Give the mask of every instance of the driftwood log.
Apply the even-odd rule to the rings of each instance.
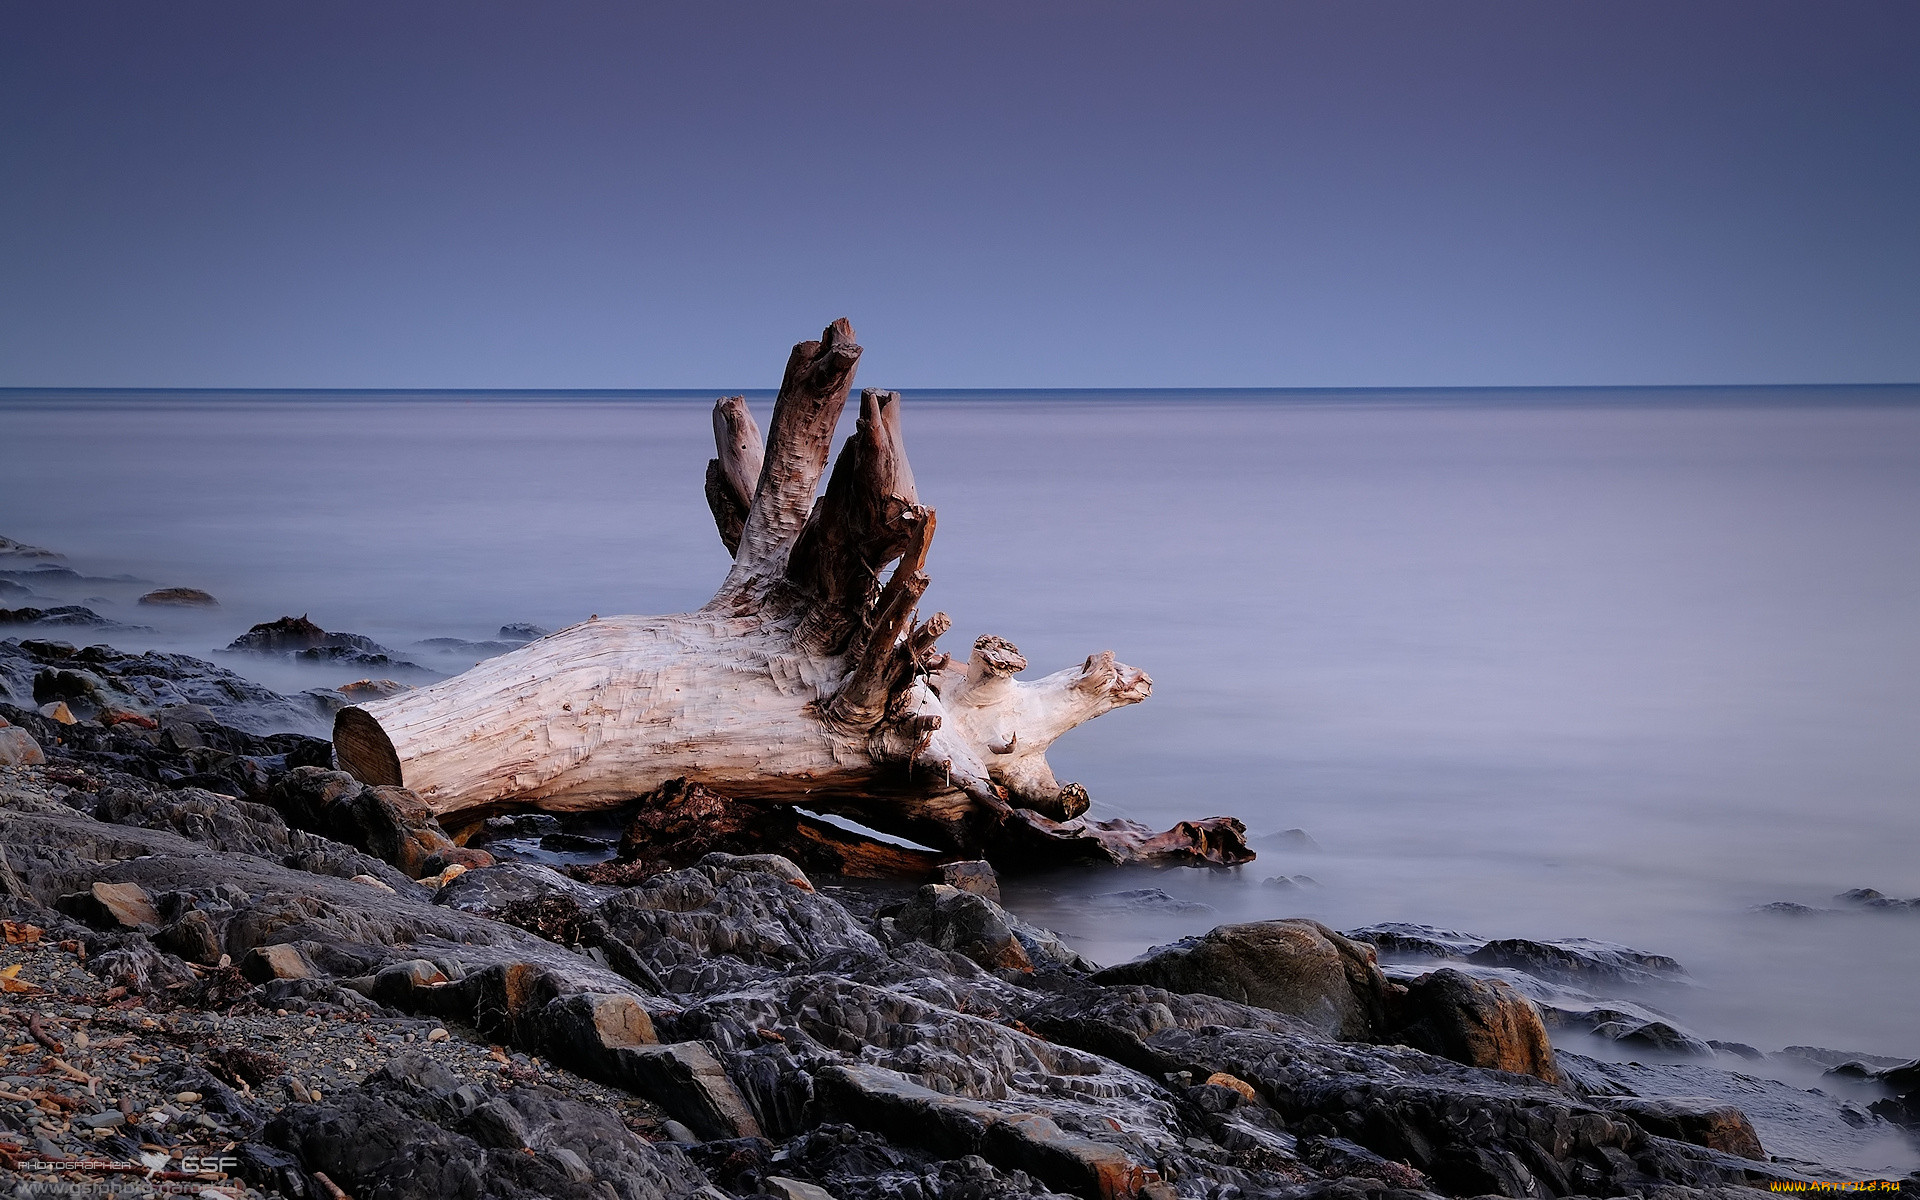
[[[816,497],[861,352],[845,319],[792,350],[765,440],[741,396],[723,398],[713,410],[717,455],[707,466],[706,496],[734,565],[713,599],[697,613],[594,617],[437,684],[339,712],[334,737],[339,764],[365,782],[410,787],[450,826],[516,807],[572,811],[620,806],[677,778],[747,801],[834,813],[943,851],[1046,861],[1048,844],[1106,861],[1233,863],[1250,859],[1238,821],[1216,817],[1159,834],[1127,822],[1086,822],[1087,791],[1056,779],[1045,753],[1058,736],[1087,720],[1149,696],[1150,677],[1102,652],[1076,666],[1032,681],[1015,678],[1027,665],[1013,644],[993,636],[979,638],[964,664],[938,651],[935,641],[952,626],[946,613],[917,618],[936,514],[919,500],[903,441],[899,394],[870,388],[860,395],[860,419]]]

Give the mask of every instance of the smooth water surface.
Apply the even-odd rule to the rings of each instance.
[[[1848,887],[1920,896],[1920,388],[1659,392],[908,395],[905,424],[922,498],[940,511],[927,602],[956,618],[945,647],[961,655],[979,632],[1010,637],[1042,674],[1106,648],[1154,675],[1153,699],[1075,731],[1052,753],[1058,775],[1089,786],[1097,812],[1156,823],[1231,812],[1261,836],[1304,827],[1321,850],[1268,849],[1239,873],[1081,874],[1009,886],[1010,902],[1106,962],[1225,920],[1308,914],[1341,928],[1387,919],[1424,922],[1488,936],[1594,937],[1677,956],[1697,981],[1664,1005],[1702,1037],[1920,1055],[1920,913],[1783,918],[1748,911],[1774,899],[1824,905]],[[560,627],[595,613],[681,611],[704,603],[728,566],[702,497],[711,396],[13,395],[0,396],[0,534],[60,550],[79,571],[206,588],[225,603],[215,615],[134,607],[143,584],[97,581],[56,597],[156,631],[97,639],[208,654],[255,622],[301,612],[445,671],[465,664],[409,647],[428,637],[487,638],[508,620]],[[341,683],[357,674],[213,656],[282,690]],[[1198,903],[1141,907],[1098,897],[1142,886]],[[1280,873],[1315,881],[1290,891],[1261,882]]]

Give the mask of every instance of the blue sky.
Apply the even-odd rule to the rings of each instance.
[[[861,382],[898,387],[1396,386],[1920,381],[1920,6],[1909,3],[1482,3],[884,4],[62,3],[0,3],[0,386],[761,387],[776,383],[787,345],[845,314],[868,347]]]

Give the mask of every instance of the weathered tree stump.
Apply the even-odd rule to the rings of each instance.
[[[1074,821],[1089,804],[1085,788],[1056,780],[1045,754],[1057,737],[1086,720],[1149,696],[1150,677],[1103,652],[1037,681],[1016,679],[1027,664],[1011,642],[982,636],[964,664],[938,651],[935,642],[952,624],[944,612],[917,620],[936,514],[920,502],[902,439],[899,394],[870,388],[862,393],[860,419],[815,499],[861,351],[845,319],[792,350],[765,442],[742,397],[723,398],[713,412],[718,456],[707,465],[706,496],[734,565],[712,601],[694,614],[593,617],[429,687],[340,711],[334,731],[339,764],[366,782],[410,787],[448,824],[524,805],[557,812],[618,806],[678,778],[733,798],[834,812],[946,852],[990,851],[1015,807],[1043,819],[1019,821],[1022,860],[1052,822],[1067,822],[1076,844],[1111,842],[1111,861],[1247,861],[1241,826],[1228,817],[1186,824],[1155,838]]]

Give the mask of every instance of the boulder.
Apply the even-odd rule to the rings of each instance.
[[[205,966],[218,965],[223,952],[219,934],[207,913],[196,909],[187,912],[155,935],[153,940],[158,947],[187,961]]]
[[[1391,1034],[1393,1040],[1467,1065],[1530,1075],[1550,1083],[1561,1082],[1548,1035],[1539,1013],[1530,1001],[1509,985],[1497,980],[1476,979],[1454,969],[1441,969],[1407,983],[1407,993],[1399,1007],[1403,1024]]]
[[[255,983],[264,983],[278,979],[296,980],[313,978],[316,973],[313,964],[299,947],[291,944],[283,943],[256,947],[246,953],[240,963],[240,970],[245,977]]]
[[[27,730],[8,724],[0,717],[0,766],[31,766],[44,764],[47,760],[41,746]]]
[[[727,1075],[711,1047],[701,1041],[616,1047],[596,1076],[629,1089],[647,1098],[703,1139],[712,1140],[761,1136],[761,1129],[746,1102]]]
[[[550,1002],[540,1016],[539,1027],[550,1057],[562,1064],[592,1075],[595,1062],[603,1061],[618,1050],[659,1043],[650,1015],[632,995],[582,992],[560,997]]]
[[[1098,972],[1093,981],[1105,984],[1144,984],[1175,992],[1208,994],[1304,1019],[1329,1035],[1348,1040],[1367,1040],[1386,1028],[1390,986],[1377,967],[1373,950],[1309,919],[1288,919],[1225,926],[1150,951],[1140,959]]]
[[[957,952],[987,968],[1031,972],[1034,964],[1014,932],[1013,922],[997,904],[983,896],[943,884],[926,884],[913,896],[895,918],[895,926],[901,933],[945,950]]]
[[[96,927],[137,929],[144,927],[152,930],[161,924],[161,918],[149,894],[139,884],[98,882],[91,885],[88,891],[61,896],[56,907]]]
[[[1628,1116],[1650,1133],[1765,1162],[1766,1155],[1751,1122],[1740,1109],[1721,1100],[1705,1097],[1607,1098],[1604,1102],[1614,1111]]]

